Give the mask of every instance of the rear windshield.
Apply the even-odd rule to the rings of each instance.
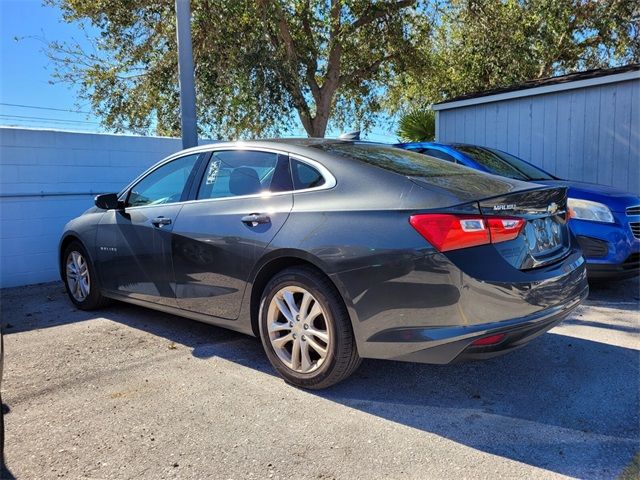
[[[525,181],[546,180],[551,180],[554,178],[542,170],[530,164],[519,158],[501,151],[483,147],[464,145],[456,145],[455,149],[465,154],[494,174]]]
[[[471,173],[466,168],[421,154],[394,147],[375,144],[329,143],[322,143],[312,146],[326,152],[364,162],[406,176],[434,177],[441,176],[463,175]]]

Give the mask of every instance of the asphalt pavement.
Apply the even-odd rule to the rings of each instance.
[[[326,391],[308,392],[289,386],[274,374],[257,340],[219,328],[125,304],[117,304],[95,313],[78,311],[69,303],[60,282],[0,291],[6,350],[2,398],[7,407],[5,452],[8,472],[19,479],[72,478],[316,479],[441,478],[615,478],[639,450],[640,328],[638,280],[593,287],[589,299],[570,318],[523,349],[489,361],[443,366],[366,360],[352,378]]]

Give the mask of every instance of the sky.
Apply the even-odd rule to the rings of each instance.
[[[45,52],[46,43],[53,41],[68,41],[74,39],[82,42],[84,35],[77,25],[64,23],[59,9],[49,6],[43,6],[41,0],[0,0],[0,125],[16,125],[38,128],[96,132],[106,131],[99,125],[99,119],[92,115],[88,103],[79,99],[77,88],[68,84],[51,84],[53,67]],[[396,141],[392,125],[377,128],[365,138],[376,141],[391,142]],[[296,136],[306,136],[301,126]],[[337,136],[340,132],[330,131],[327,136]]]
[[[0,0],[0,84],[0,125],[22,125],[31,127],[86,131],[103,131],[98,124],[99,120],[89,113],[79,113],[78,110],[89,112],[88,105],[79,103],[76,89],[66,84],[50,84],[53,66],[45,54],[45,41],[78,39],[82,38],[82,33],[76,26],[63,23],[59,9],[42,5],[41,0]],[[37,108],[18,107],[14,105],[32,106]]]

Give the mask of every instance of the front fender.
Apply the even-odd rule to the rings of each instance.
[[[99,223],[105,212],[102,210],[93,210],[91,209],[82,215],[68,222],[64,227],[58,247],[58,261],[60,276],[64,281],[62,256],[67,244],[73,239],[77,239],[85,248],[90,260],[96,269],[100,268],[95,262],[97,230]]]

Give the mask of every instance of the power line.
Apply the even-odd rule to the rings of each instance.
[[[60,108],[46,107],[31,105],[20,104],[6,103],[0,102],[0,105],[5,106],[15,107],[22,108],[28,108],[42,110],[59,111],[64,112],[75,113],[92,114],[92,112],[76,110],[62,109]]]
[[[30,116],[13,115],[5,114],[0,114],[0,116],[9,119],[32,120],[46,121],[60,123],[72,123],[91,124],[98,125],[101,123],[90,121],[74,120],[57,118],[53,118]]]
[[[106,131],[98,126],[85,125],[83,124],[74,124],[62,122],[39,122],[20,120],[14,120],[16,121],[0,119],[0,127],[9,127],[32,128],[41,128],[64,129],[72,129],[76,131],[92,133],[101,133]]]
[[[73,124],[58,123],[54,122],[50,123],[34,123],[19,121],[0,121],[0,127],[34,128],[41,128],[60,129],[60,131],[70,131],[92,133],[102,133],[107,131],[93,126]]]

